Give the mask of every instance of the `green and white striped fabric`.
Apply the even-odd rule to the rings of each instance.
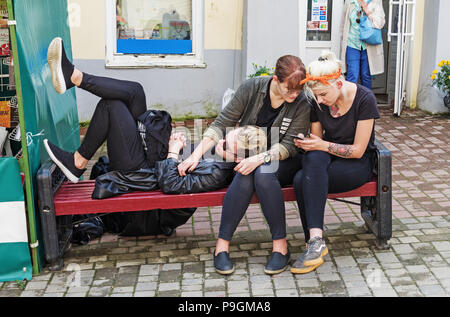
[[[0,158],[0,282],[19,280],[32,280],[32,271],[31,258],[29,249],[24,194],[17,160],[14,158]]]

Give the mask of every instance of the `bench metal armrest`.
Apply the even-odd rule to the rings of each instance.
[[[389,240],[392,235],[392,157],[391,153],[382,143],[375,139],[375,144],[377,148],[376,152],[377,154],[376,168],[377,178],[377,197],[375,209],[375,215],[377,226],[377,232],[378,230],[377,238],[385,240]]]
[[[69,216],[56,218],[53,199],[55,194],[66,178],[50,159],[42,164],[37,173],[37,188],[39,204],[39,209],[46,260],[50,263],[50,270],[58,270],[62,268],[62,256],[69,244],[70,240],[72,225],[72,217]]]

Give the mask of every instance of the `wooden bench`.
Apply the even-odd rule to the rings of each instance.
[[[96,181],[82,181],[76,184],[65,181],[65,177],[57,167],[50,160],[42,165],[38,173],[38,186],[39,206],[46,259],[49,263],[50,270],[60,270],[63,265],[63,256],[65,251],[70,244],[72,225],[72,215],[93,214],[139,211],[157,209],[170,209],[215,206],[221,206],[227,189],[209,192],[192,194],[166,195],[160,191],[144,192],[135,192],[101,200],[94,200],[90,198]],[[327,198],[341,201],[345,198],[360,197],[361,214],[367,230],[375,234],[378,248],[389,248],[388,242],[392,234],[392,206],[391,183],[391,154],[381,143],[377,142],[377,159],[374,171],[374,179],[357,189],[346,193],[330,194]],[[282,188],[285,201],[295,201],[295,195],[292,187]],[[251,203],[258,203],[257,195],[253,195]]]

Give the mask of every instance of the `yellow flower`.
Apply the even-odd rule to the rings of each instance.
[[[434,71],[431,73],[436,74],[439,72],[437,70],[432,70]]]
[[[449,65],[450,65],[450,60],[448,60],[446,64]]]
[[[437,78],[436,75],[432,75],[431,78],[433,80],[435,80]]]
[[[264,73],[259,76],[263,77],[268,76],[270,75],[268,73]]]
[[[442,62],[438,64],[438,67],[443,67],[444,63]]]
[[[450,79],[450,76],[447,78]]]

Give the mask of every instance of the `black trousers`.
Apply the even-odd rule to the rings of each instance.
[[[256,192],[264,215],[268,223],[272,236],[272,240],[278,240],[286,237],[286,230],[285,207],[284,200],[281,189],[284,186],[292,184],[293,178],[297,171],[301,169],[302,159],[302,155],[300,154],[295,157],[279,162],[279,166],[276,172],[267,172],[267,167],[264,165],[257,168],[254,172],[247,176],[237,173],[228,189],[224,199],[219,232],[219,238],[230,241],[236,229],[243,217],[250,203],[252,196]]]
[[[305,241],[309,241],[310,237],[309,230],[314,228],[323,230],[325,207],[328,193],[340,193],[356,189],[371,180],[373,163],[372,154],[366,154],[360,159],[346,159],[338,157],[322,151],[312,151],[305,154],[303,160],[303,169],[296,174],[294,178],[294,188],[303,228],[305,236]]]
[[[127,171],[133,171],[143,168],[148,168],[141,137],[138,133],[136,119],[147,110],[146,105],[146,97],[142,85],[136,82],[113,79],[113,78],[100,77],[83,73],[83,78],[80,88],[90,92],[97,96],[102,98],[97,105],[85,137],[78,151],[85,159],[91,159],[100,146],[106,141],[108,154],[112,170]]]

